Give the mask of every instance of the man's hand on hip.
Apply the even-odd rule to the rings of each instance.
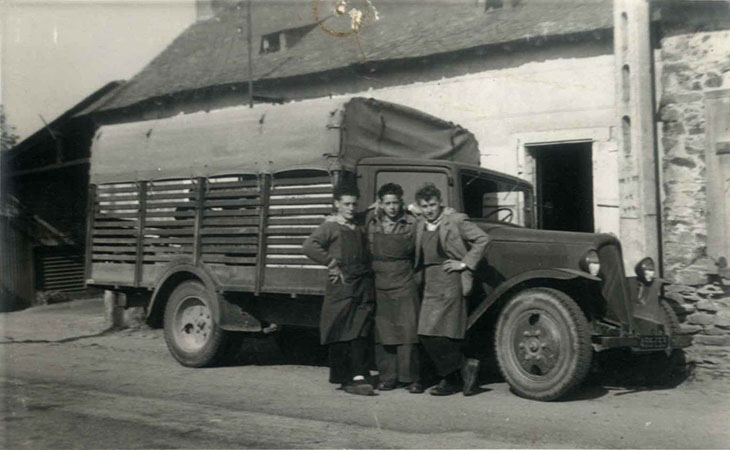
[[[460,261],[450,259],[443,262],[442,264],[445,270],[450,273],[455,272],[461,272],[467,269],[467,265]]]
[[[335,266],[329,269],[329,278],[332,283],[332,284],[336,284],[339,282],[343,282],[344,284],[344,275],[341,270],[339,266]]]

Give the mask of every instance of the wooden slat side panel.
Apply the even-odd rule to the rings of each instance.
[[[271,205],[295,205],[299,206],[306,205],[315,205],[319,206],[324,205],[331,205],[333,202],[333,196],[321,197],[311,197],[307,196],[295,197],[291,196],[273,197],[269,200]]]
[[[254,266],[257,249],[259,226],[259,217],[261,210],[261,192],[258,177],[254,176],[228,177],[209,178],[201,207],[202,217],[200,224],[200,258],[207,263],[223,264],[235,266]]]
[[[208,189],[212,191],[222,189],[236,189],[254,187],[254,188],[258,186],[258,182],[255,176],[244,180],[232,181],[218,181],[224,179],[231,179],[235,177],[211,178],[209,180]]]
[[[210,190],[206,195],[206,199],[222,199],[226,198],[249,197],[259,197],[259,190],[256,188],[249,188],[247,189],[226,189]]]
[[[149,183],[145,207],[146,216],[142,238],[142,251],[141,266],[147,266],[167,262],[179,256],[192,254],[192,246],[194,238],[195,212],[195,207],[199,194],[198,179],[185,179],[183,180],[160,180]],[[140,281],[145,280],[145,270],[139,266],[140,276]]]
[[[209,209],[204,211],[204,218],[215,217],[235,217],[244,216],[248,217],[250,216],[257,217],[261,210],[257,206],[256,208],[238,209],[231,209],[215,208]]]
[[[116,266],[133,262],[136,254],[136,246],[140,208],[140,189],[136,183],[113,183],[99,185],[95,188],[93,229],[91,231],[90,247],[91,278],[96,277],[95,270],[101,264]],[[111,271],[107,273],[111,275]]]
[[[258,245],[239,245],[235,246],[221,245],[202,245],[202,253],[206,253],[245,254],[256,254],[258,249]]]
[[[271,192],[268,226],[265,231],[267,238],[266,256],[267,276],[271,277],[282,268],[286,268],[288,274],[297,277],[301,277],[297,270],[312,274],[314,268],[319,266],[307,258],[303,253],[301,246],[306,237],[316,229],[333,210],[333,187],[329,176],[309,176],[300,178],[292,177],[274,179],[274,187]],[[281,289],[289,283],[278,280],[266,279],[265,287]]]

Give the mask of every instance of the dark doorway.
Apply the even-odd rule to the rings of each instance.
[[[527,149],[535,162],[538,224],[541,229],[567,231],[594,232],[592,163],[591,142],[579,143],[531,146]]]

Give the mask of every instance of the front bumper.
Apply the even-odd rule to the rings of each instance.
[[[592,336],[593,343],[603,349],[627,347],[637,350],[646,351],[658,351],[670,349],[679,349],[689,347],[692,343],[692,335],[674,335],[670,336],[664,335],[648,335],[646,336]]]

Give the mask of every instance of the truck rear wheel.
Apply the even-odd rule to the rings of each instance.
[[[169,352],[183,365],[189,367],[202,367],[214,365],[220,362],[228,350],[228,343],[231,339],[230,334],[220,328],[216,322],[213,314],[216,297],[214,293],[209,292],[201,282],[195,281],[185,281],[175,288],[166,305],[164,316],[164,333]]]
[[[520,396],[531,399],[545,401],[558,399],[583,381],[589,370],[592,357],[592,346],[588,322],[579,306],[568,296],[562,292],[547,288],[536,288],[523,291],[511,298],[501,313],[497,325],[495,344],[498,362],[502,373],[514,392]]]

